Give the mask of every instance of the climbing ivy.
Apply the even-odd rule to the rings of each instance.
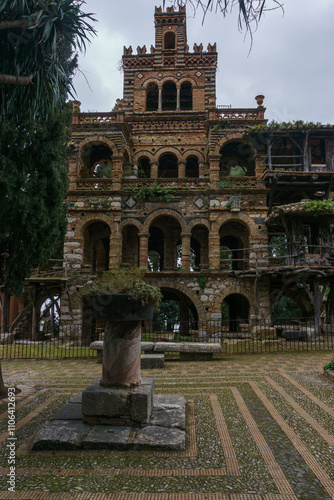
[[[143,201],[149,200],[153,198],[159,198],[159,199],[167,202],[171,201],[174,197],[169,190],[158,185],[158,184],[155,180],[151,187],[146,185],[141,185],[139,189],[134,187],[134,190],[136,190],[135,197]]]

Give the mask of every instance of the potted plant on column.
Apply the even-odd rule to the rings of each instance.
[[[104,338],[101,386],[112,386],[132,387],[140,384],[141,325],[141,321],[153,319],[155,310],[162,297],[160,289],[147,283],[144,279],[142,270],[136,268],[120,269],[105,272],[94,280],[86,294],[92,307],[95,318],[106,322]]]

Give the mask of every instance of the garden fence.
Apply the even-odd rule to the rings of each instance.
[[[334,317],[332,318],[322,318],[320,325],[316,325],[313,318],[300,318],[276,321],[269,325],[268,321],[255,319],[251,321],[239,319],[224,321],[215,320],[202,322],[194,320],[190,322],[145,322],[142,329],[142,340],[157,342],[218,342],[222,344],[223,354],[250,354],[295,352],[324,350],[329,351],[334,349]],[[104,324],[76,325],[64,325],[60,324],[55,334],[39,332],[33,336],[29,333],[16,335],[4,333],[0,335],[0,359],[94,358],[97,353],[89,348],[90,343],[96,340],[103,340]],[[178,355],[174,353],[169,357]]]

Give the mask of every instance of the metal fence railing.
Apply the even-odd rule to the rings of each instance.
[[[316,325],[314,318],[298,318],[272,321],[271,325],[266,319],[228,319],[203,321],[169,322],[165,321],[144,323],[142,329],[142,341],[166,342],[166,352],[168,352],[168,342],[198,342],[221,343],[224,354],[277,353],[311,351],[329,351],[334,350],[334,317],[323,319]],[[94,340],[103,340],[104,324],[67,325],[60,324],[54,334],[42,332],[34,335],[21,333],[17,334],[0,334],[0,359],[40,359],[63,358],[94,358],[97,353],[88,347]]]

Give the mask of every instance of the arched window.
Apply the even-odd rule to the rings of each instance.
[[[186,163],[186,177],[194,178],[198,178],[199,176],[199,169],[198,158],[191,156],[192,157],[188,157]]]
[[[150,178],[150,162],[149,158],[145,157],[141,157],[138,162],[138,177],[141,178]]]
[[[253,149],[246,143],[242,141],[231,141],[223,146],[220,151],[220,177],[224,177],[229,176],[233,177],[252,176],[254,175],[255,168],[254,153]]]
[[[108,270],[109,266],[110,238],[110,228],[104,221],[94,221],[85,228],[84,235],[84,264],[91,267],[91,272],[94,274]]]
[[[177,178],[178,176],[178,165],[176,156],[172,154],[165,154],[159,158],[158,173],[158,177],[161,178]]]
[[[169,81],[169,82],[164,83],[163,87],[162,88],[162,110],[174,110],[176,109],[177,99],[177,93],[176,86],[174,82]]]
[[[221,305],[222,319],[222,326],[230,331],[235,333],[240,330],[240,325],[249,322],[249,311],[250,307],[248,299],[244,296],[238,293],[232,293],[226,297],[223,301]]]
[[[169,31],[165,34],[164,41],[164,49],[172,50],[175,49],[175,44],[176,40],[175,38],[175,34],[173,31]]]
[[[156,83],[150,82],[147,87],[146,106],[146,110],[149,111],[156,111],[158,108],[158,94],[159,96],[158,86]]]
[[[192,87],[191,83],[187,82],[185,82],[181,84],[180,93],[180,109],[183,110],[191,110],[192,108]]]
[[[112,152],[109,146],[103,143],[95,142],[86,145],[83,149],[81,155],[82,167],[80,171],[80,178],[105,177],[112,177]]]

